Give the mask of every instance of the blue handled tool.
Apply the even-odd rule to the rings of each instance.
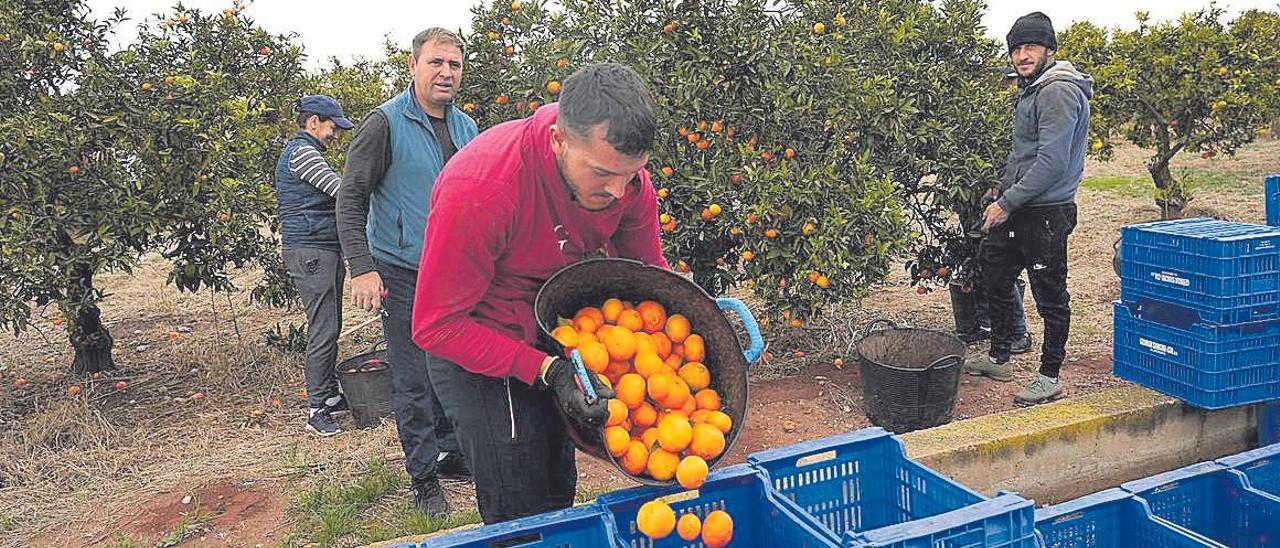
[[[588,404],[594,404],[599,399],[590,377],[592,374],[586,367],[578,350],[574,349],[570,355],[570,360],[574,365],[578,381],[586,395],[586,400]]]

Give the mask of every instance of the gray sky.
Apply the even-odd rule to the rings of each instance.
[[[331,56],[348,59],[358,56],[381,57],[384,36],[389,36],[398,43],[407,44],[416,32],[431,25],[454,29],[469,29],[470,10],[478,0],[313,0],[305,2],[294,0],[255,0],[245,12],[269,31],[277,33],[297,32],[309,57],[308,66],[314,66]],[[989,0],[989,9],[984,21],[992,37],[1001,39],[1017,16],[1039,9],[1049,15],[1059,30],[1078,20],[1088,20],[1103,26],[1137,26],[1133,13],[1140,9],[1148,10],[1154,20],[1171,19],[1186,11],[1194,10],[1208,5],[1208,0],[1162,0],[1158,1],[1104,0],[1056,0],[1048,2]],[[139,20],[153,13],[166,10],[174,4],[174,0],[88,0],[96,15],[107,16],[115,6],[125,6],[133,20],[120,30],[116,40],[127,43],[134,38],[133,26]],[[1230,0],[1218,3],[1232,13],[1251,8],[1280,9],[1277,0]],[[186,7],[216,12],[231,5],[231,0],[186,0]]]

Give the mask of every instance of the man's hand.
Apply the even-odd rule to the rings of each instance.
[[[385,291],[380,274],[376,271],[371,271],[352,278],[352,298],[355,305],[360,308],[370,312],[375,312],[381,309],[382,301]]]
[[[989,231],[990,229],[1003,223],[1009,218],[1009,214],[997,203],[991,203],[986,209],[984,215],[984,221],[982,227],[983,232]]]
[[[589,372],[588,376],[593,384],[597,397],[596,402],[588,404],[585,392],[580,386],[575,367],[568,359],[558,357],[553,359],[534,383],[538,388],[554,390],[557,405],[574,421],[592,428],[603,426],[608,417],[608,400],[614,397],[615,393],[601,382],[598,375]]]

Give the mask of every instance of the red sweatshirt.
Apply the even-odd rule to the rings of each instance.
[[[660,248],[657,196],[646,171],[640,171],[638,180],[623,197],[602,211],[591,212],[574,202],[558,170],[550,142],[550,127],[555,121],[559,105],[545,105],[529,118],[504,123],[484,132],[456,154],[440,174],[434,186],[417,283],[412,325],[414,341],[429,353],[451,361],[472,372],[493,377],[515,377],[531,385],[547,354],[532,347],[538,329],[533,307],[535,297],[543,282],[560,268],[604,251],[610,256],[619,256],[669,268]]]

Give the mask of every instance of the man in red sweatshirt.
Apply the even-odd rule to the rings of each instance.
[[[544,106],[528,118],[497,125],[466,145],[440,174],[432,194],[413,316],[413,339],[430,355],[429,374],[472,468],[480,513],[487,524],[572,506],[577,478],[573,446],[556,408],[582,424],[601,425],[607,416],[608,387],[597,384],[601,399],[590,405],[576,383],[572,363],[533,346],[538,328],[532,303],[539,288],[557,269],[602,252],[668,268],[660,248],[657,196],[645,169],[656,130],[656,108],[650,92],[635,71],[618,64],[598,64],[582,68],[565,81],[559,103]]]

